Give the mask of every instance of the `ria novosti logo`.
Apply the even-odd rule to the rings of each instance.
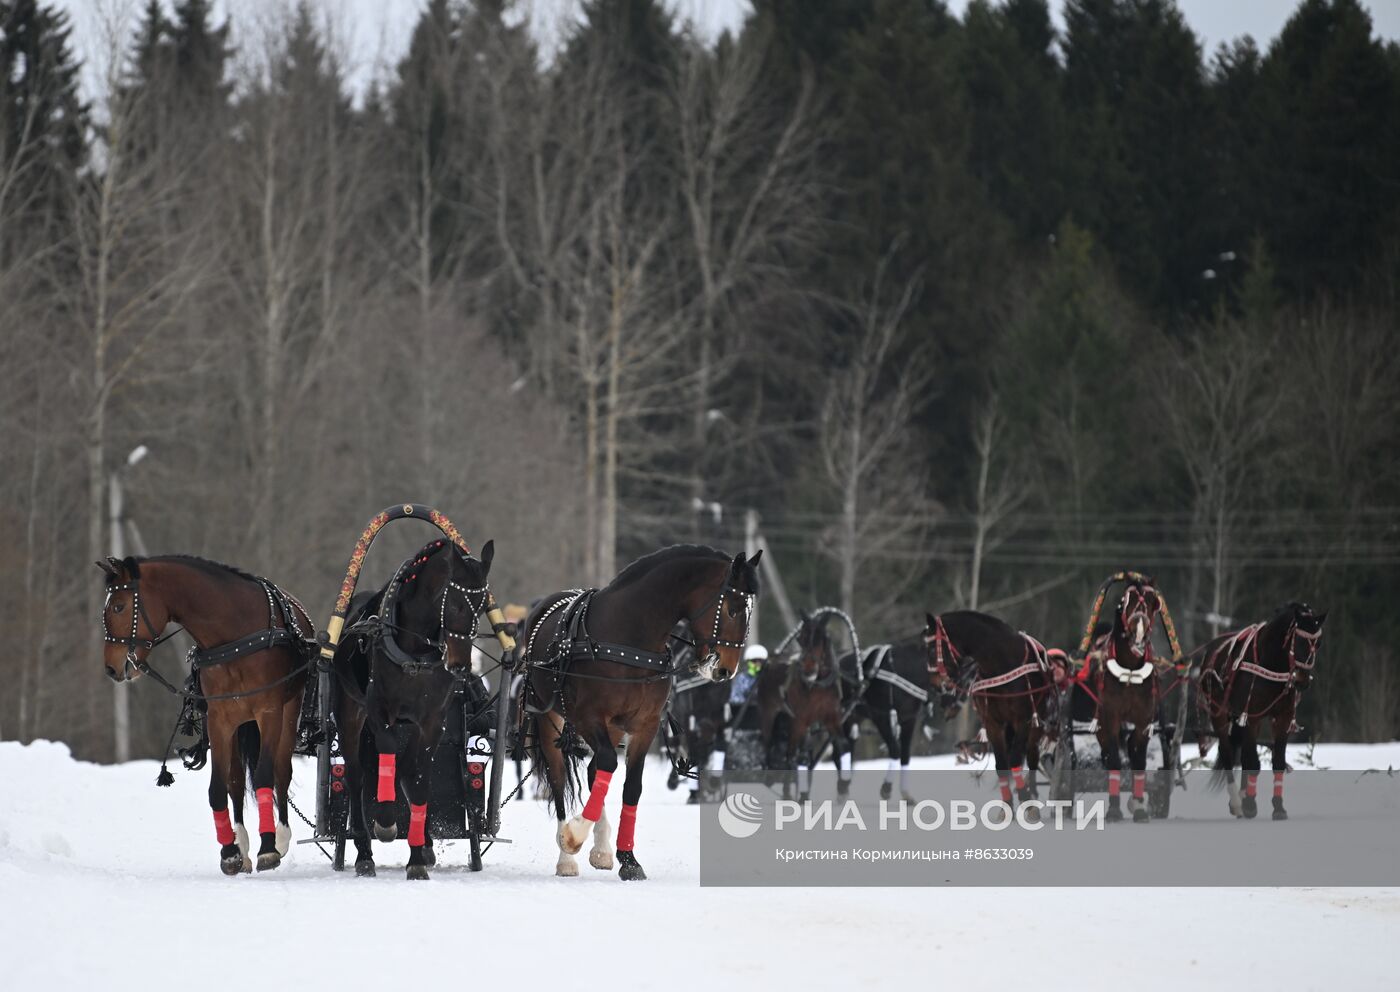
[[[1102,800],[1050,801],[1030,800],[1012,807],[1000,799],[979,802],[959,798],[945,803],[930,799],[916,802],[880,800],[877,810],[864,810],[855,802],[778,800],[767,807],[754,794],[738,791],[729,794],[717,809],[718,822],[726,834],[739,840],[753,837],[769,819],[769,810],[774,830],[794,829],[805,831],[972,831],[980,828],[998,832],[1013,826],[1032,832],[1043,830],[1105,830],[1106,801]]]
[[[762,826],[763,818],[763,806],[755,796],[746,792],[733,792],[728,795],[718,808],[718,821],[722,829],[730,836],[737,839],[752,837]]]

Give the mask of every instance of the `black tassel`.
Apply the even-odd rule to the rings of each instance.
[[[157,787],[168,787],[174,784],[174,776],[168,769],[164,761],[162,761],[161,769],[156,780]]]

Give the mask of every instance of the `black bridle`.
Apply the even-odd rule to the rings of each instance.
[[[148,655],[155,647],[179,633],[184,628],[178,627],[160,636],[155,635],[156,628],[141,602],[139,577],[126,582],[107,585],[105,599],[100,618],[105,642],[125,646],[127,650],[122,675],[127,675],[129,670],[144,671],[144,662],[138,657],[138,651],[144,649]],[[107,615],[115,592],[132,591],[131,632],[127,637],[117,637],[111,631]],[[151,636],[143,639],[140,635],[140,624],[143,619]]]
[[[438,597],[439,636],[436,638],[393,622],[384,615],[390,612],[381,604],[381,615],[364,618],[351,627],[354,632],[377,637],[384,649],[383,654],[389,661],[409,675],[414,675],[441,664],[445,671],[453,672],[454,668],[448,664],[448,650],[452,640],[473,644],[479,633],[479,618],[486,611],[490,598],[490,586],[488,582],[479,587],[469,587],[452,579],[450,573]],[[467,605],[471,621],[470,629],[464,631],[454,630],[448,626],[446,615],[450,596],[453,591],[461,594]],[[437,654],[437,659],[425,660],[409,654],[399,647],[394,638],[397,633],[412,637]],[[394,593],[395,599],[403,584],[396,575]],[[464,670],[470,666],[455,666]]]
[[[695,613],[684,618],[693,632],[702,629],[697,622],[712,610],[714,611],[714,621],[711,636],[705,644],[711,650],[701,653],[698,633],[695,642],[681,637],[677,639],[689,644],[696,649],[696,669],[715,664],[718,660],[717,648],[726,648],[742,650],[747,642],[752,618],[754,594],[745,592],[735,587],[731,579],[727,578],[715,596]],[[743,602],[744,616],[743,632],[738,642],[721,638],[722,619],[726,613],[726,599],[731,596],[737,597]]]

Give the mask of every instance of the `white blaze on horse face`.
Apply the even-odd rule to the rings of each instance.
[[[1133,643],[1132,647],[1133,653],[1140,656],[1144,653],[1147,639],[1147,618],[1140,614],[1135,618],[1134,625]]]

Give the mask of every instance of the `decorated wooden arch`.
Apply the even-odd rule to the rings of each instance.
[[[1081,657],[1086,656],[1092,644],[1093,632],[1098,623],[1103,605],[1111,588],[1117,583],[1139,583],[1151,586],[1156,593],[1161,607],[1160,614],[1163,626],[1167,634],[1172,655],[1170,662],[1164,664],[1180,665],[1183,654],[1166,599],[1151,577],[1139,572],[1125,570],[1113,574],[1103,582],[1094,601],[1092,609],[1084,630],[1079,651]]]

